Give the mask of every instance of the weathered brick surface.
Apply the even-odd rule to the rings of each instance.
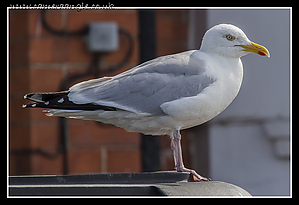
[[[120,148],[122,147],[116,147],[116,149],[109,149],[107,155],[108,155],[107,160],[107,171],[110,172],[138,172],[141,170],[140,163],[140,150],[133,147],[126,147]]]

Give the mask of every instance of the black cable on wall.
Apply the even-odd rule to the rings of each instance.
[[[148,10],[140,9],[142,10],[138,10],[139,22],[139,41],[140,59],[140,63],[150,60],[156,57],[156,11],[152,9]],[[145,172],[156,171],[160,170],[160,137],[148,135],[141,134],[141,141],[142,163],[142,171]]]

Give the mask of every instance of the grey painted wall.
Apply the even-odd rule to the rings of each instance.
[[[226,181],[240,186],[248,191],[253,195],[290,195],[290,159],[289,161],[290,140],[289,134],[290,100],[290,9],[212,9],[207,11],[207,28],[220,23],[231,23],[241,28],[247,35],[250,40],[265,46],[270,52],[272,58],[262,57],[252,54],[242,57],[244,72],[244,77],[242,86],[239,95],[227,109],[209,123],[209,135],[210,177],[214,180]]]

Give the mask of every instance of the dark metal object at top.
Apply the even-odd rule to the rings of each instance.
[[[113,174],[70,175],[35,176],[13,176],[9,177],[9,195],[12,196],[229,196],[250,197],[251,195],[243,189],[237,186],[228,183],[215,181],[205,182],[188,182],[189,173],[180,173],[173,171],[166,172],[155,172],[135,173]]]

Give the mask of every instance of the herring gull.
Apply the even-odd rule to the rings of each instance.
[[[185,129],[205,123],[219,114],[231,103],[238,93],[242,82],[243,74],[243,67],[240,58],[250,52],[269,57],[271,56],[266,48],[250,41],[242,30],[234,25],[226,24],[219,24],[209,29],[205,34],[202,40],[202,44],[199,50],[192,50],[176,54],[159,57],[141,64],[131,69],[113,77],[104,77],[86,81],[73,85],[68,91],[39,93],[28,93],[23,97],[36,102],[22,106],[28,108],[49,108],[47,115],[87,120],[92,120],[111,124],[123,128],[129,132],[138,132],[153,135],[170,135],[176,171],[181,172],[190,172],[195,181],[208,180],[191,169],[186,168],[183,163],[180,130]]]

